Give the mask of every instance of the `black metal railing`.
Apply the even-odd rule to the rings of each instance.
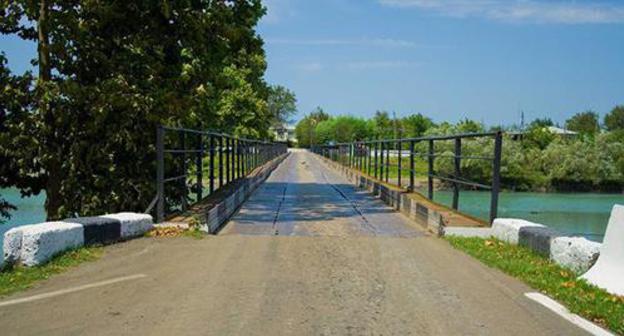
[[[468,188],[491,191],[490,223],[497,217],[500,188],[500,175],[503,132],[492,132],[415,138],[374,140],[312,147],[314,152],[344,165],[358,170],[384,182],[406,189],[412,192],[416,191],[416,177],[419,173],[427,178],[427,198],[434,200],[435,185],[434,180],[439,180],[453,188],[452,208],[459,211],[459,196],[462,188]],[[463,173],[462,163],[481,161],[489,162],[487,169],[487,176],[481,176],[476,180],[470,180],[469,172]],[[465,144],[469,142],[473,144],[466,150]],[[422,167],[419,172],[417,165]]]
[[[256,168],[286,152],[287,148],[286,144],[241,138],[230,135],[206,131],[160,126],[157,130],[156,148],[157,156],[157,195],[150,208],[155,206],[156,222],[162,222],[166,216],[174,212],[186,211],[190,204],[196,203],[227,185],[244,178]]]

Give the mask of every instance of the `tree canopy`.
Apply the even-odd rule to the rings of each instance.
[[[274,86],[269,87],[268,101],[267,99],[269,114],[273,117],[272,126],[279,126],[290,121],[289,119],[297,112],[296,102],[297,103],[295,94],[288,89],[280,85],[274,85]]]
[[[18,0],[0,3],[0,33],[14,35],[37,44],[39,56],[32,62],[39,67],[39,76],[11,74],[2,60],[1,80],[5,89],[2,101],[2,135],[0,139],[0,187],[16,186],[26,195],[47,191],[46,210],[49,219],[56,219],[75,214],[87,215],[118,211],[144,211],[155,194],[153,178],[155,167],[154,141],[156,125],[161,124],[220,130],[250,137],[266,137],[272,117],[267,101],[269,89],[263,78],[266,66],[263,42],[254,29],[265,10],[259,0],[221,1],[47,1]]]
[[[604,120],[604,124],[607,130],[612,131],[620,130],[624,130],[624,105],[618,105],[609,113],[605,116]]]
[[[578,113],[566,121],[566,128],[573,131],[583,134],[589,135],[593,135],[600,131],[600,127],[599,122],[599,118],[598,114],[592,111],[588,111],[584,112]]]

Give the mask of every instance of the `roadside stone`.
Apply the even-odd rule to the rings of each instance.
[[[132,238],[140,236],[144,234],[153,228],[153,219],[151,215],[145,214],[133,213],[127,212],[122,213],[110,214],[101,216],[99,217],[115,220],[120,222],[121,238],[126,239]]]
[[[44,263],[59,253],[64,251],[82,246],[84,244],[83,227],[78,224],[62,222],[48,222],[36,225],[33,225],[23,228],[22,235],[20,262],[26,266],[35,266]]]
[[[552,240],[560,236],[556,231],[547,227],[539,226],[522,226],[518,232],[518,245],[524,246],[543,256],[550,257],[551,243]]]
[[[101,217],[80,217],[78,218],[71,218],[63,220],[63,222],[79,224],[84,227],[84,241],[85,245],[108,244],[118,241],[121,237],[121,222],[117,219]]]
[[[21,253],[22,243],[23,229],[31,225],[26,226],[16,227],[9,230],[4,234],[3,253],[3,263],[8,265],[13,264],[19,261]],[[1,266],[4,267],[4,265]]]
[[[600,253],[600,249],[602,244],[590,241],[584,238],[578,237],[557,237],[552,240],[550,251],[550,258],[556,263],[564,267],[568,268],[577,273],[583,273],[590,269],[596,261]]]
[[[545,227],[544,225],[533,223],[525,220],[519,219],[510,219],[500,218],[495,220],[492,226],[492,233],[494,237],[505,242],[517,245],[519,241],[520,229],[526,227]]]

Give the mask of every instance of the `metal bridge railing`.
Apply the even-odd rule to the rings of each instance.
[[[374,140],[312,147],[314,152],[344,165],[358,170],[382,181],[414,192],[416,188],[416,161],[426,164],[427,190],[427,196],[430,200],[434,200],[434,179],[440,180],[451,186],[453,191],[452,208],[459,211],[459,195],[462,187],[485,190],[489,190],[491,194],[490,215],[490,224],[497,217],[500,188],[500,175],[503,132],[477,133],[455,135],[414,138]],[[471,180],[462,173],[462,163],[468,160],[482,160],[491,162],[491,175],[488,182]],[[493,141],[491,155],[482,155],[465,153],[464,146],[468,141],[473,141],[479,139],[489,139]],[[443,160],[450,160],[451,168],[445,173],[436,168],[436,164]]]
[[[282,154],[286,153],[287,148],[286,144],[240,138],[230,135],[207,131],[159,126],[157,130],[156,148],[157,156],[157,195],[151,207],[155,205],[157,222],[162,222],[167,214],[178,211],[186,211],[190,203],[196,203],[223,187],[245,177],[258,167]]]

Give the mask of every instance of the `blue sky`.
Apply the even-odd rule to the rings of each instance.
[[[380,108],[402,115],[420,112],[438,121],[454,121],[467,117],[493,125],[519,123],[521,109],[525,112],[527,120],[539,117],[549,117],[561,123],[576,112],[592,109],[603,115],[617,104],[624,104],[624,1],[431,0],[268,0],[268,13],[258,29],[266,42],[269,66],[267,76],[268,82],[286,85],[296,92],[299,102],[300,117],[319,105],[332,114],[349,114],[368,117]]]
[[[521,110],[525,112],[527,120],[539,117],[549,117],[561,123],[576,112],[592,109],[603,115],[617,104],[624,104],[624,1],[502,0],[267,0],[268,14],[257,29],[265,40],[268,59],[267,81],[284,85],[296,92],[299,102],[299,118],[319,105],[332,114],[347,114],[368,117],[381,108],[401,116],[418,112],[428,115],[437,121],[455,121],[467,117],[492,125],[519,123]],[[30,67],[29,60],[35,53],[35,46],[4,35],[0,40],[0,49],[6,52],[12,69],[19,72]]]

